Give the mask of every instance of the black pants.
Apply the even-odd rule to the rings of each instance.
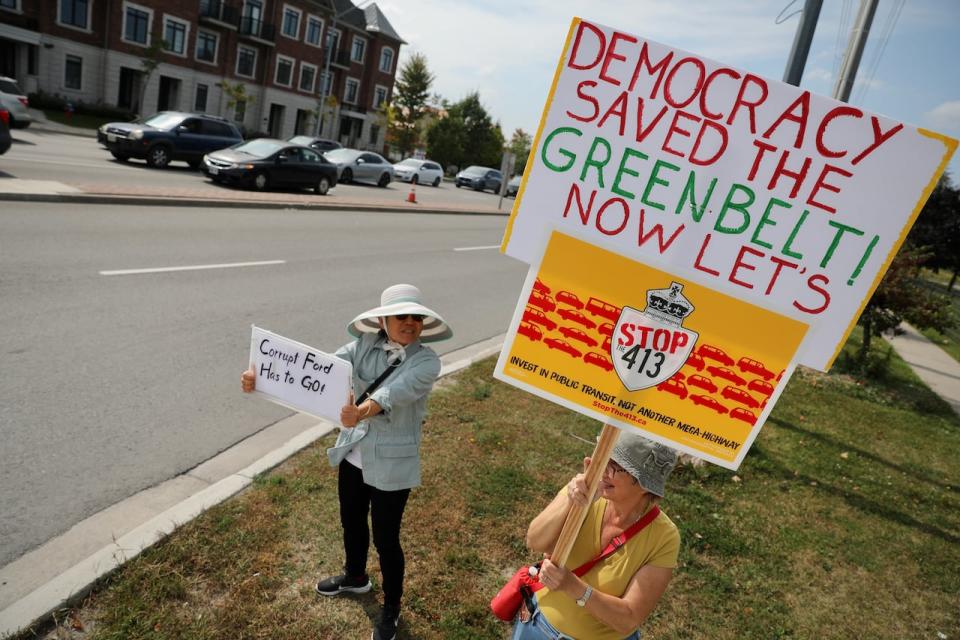
[[[411,490],[383,491],[364,483],[361,470],[344,460],[339,466],[338,485],[341,524],[343,529],[345,553],[346,557],[345,570],[348,576],[365,576],[370,534],[367,522],[368,511],[371,518],[374,543],[379,555],[385,604],[399,607],[402,595],[405,566],[404,556],[399,537],[402,517]]]

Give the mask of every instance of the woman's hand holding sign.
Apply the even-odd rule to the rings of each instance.
[[[248,370],[244,371],[241,377],[241,385],[243,393],[252,393],[255,389],[256,373],[252,365]]]
[[[342,426],[349,428],[353,428],[360,422],[368,418],[381,412],[381,407],[374,401],[368,399],[359,405],[355,405],[355,399],[352,391],[351,391],[348,404],[343,406],[340,413],[340,418]]]
[[[597,495],[591,496],[588,495],[589,488],[586,482],[585,475],[591,461],[591,457],[585,457],[583,465],[583,473],[578,474],[568,483],[567,490],[567,495],[571,502],[576,504],[581,507],[585,507],[591,502],[596,499]]]

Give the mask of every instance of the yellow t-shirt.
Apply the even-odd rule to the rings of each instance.
[[[646,565],[668,568],[676,568],[679,550],[680,537],[676,525],[661,511],[657,518],[634,536],[622,547],[593,567],[582,579],[596,591],[621,597],[629,582],[639,569]],[[621,640],[624,636],[594,617],[563,592],[552,592],[545,587],[536,592],[540,609],[550,623],[559,631],[579,640]],[[584,523],[573,545],[567,566],[575,569],[596,557],[602,550],[600,537],[603,515],[608,500],[600,498],[589,507]]]

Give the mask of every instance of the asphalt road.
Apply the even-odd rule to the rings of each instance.
[[[239,392],[239,374],[247,364],[251,323],[331,352],[349,339],[344,326],[354,315],[377,304],[382,288],[396,282],[414,282],[454,329],[455,339],[436,345],[441,354],[504,332],[513,310],[527,267],[490,247],[499,244],[506,218],[494,216],[196,209],[6,203],[0,207],[0,348],[3,364],[0,397],[0,567],[94,513],[145,488],[182,473],[265,426],[289,415],[290,411]],[[101,276],[100,271],[174,267],[274,260],[286,261],[276,265]]]
[[[12,131],[14,141],[9,151],[0,157],[0,180],[7,177],[35,180],[53,180],[67,184],[84,187],[108,186],[119,184],[147,184],[160,188],[197,189],[214,197],[230,192],[231,188],[213,183],[200,172],[190,169],[186,163],[177,161],[164,170],[151,169],[142,160],[117,161],[92,138],[31,129]],[[484,210],[497,207],[500,197],[496,194],[456,188],[451,182],[444,182],[438,188],[422,185],[416,189],[418,201],[435,206],[463,207]],[[384,188],[358,184],[339,184],[332,189],[327,201],[343,198],[367,200],[379,204],[404,202],[409,192],[410,184],[395,182]],[[509,212],[514,200],[504,198],[501,206],[504,212]]]

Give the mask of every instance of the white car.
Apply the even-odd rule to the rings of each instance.
[[[443,177],[443,171],[441,167],[438,163],[428,160],[409,158],[394,165],[394,174],[396,179],[405,182],[410,182],[414,184],[429,184],[435,187],[439,186]]]
[[[21,90],[14,79],[8,77],[0,76],[0,107],[9,111],[10,115],[10,128],[26,128],[31,124],[32,118],[28,108],[29,104],[27,96]]]

